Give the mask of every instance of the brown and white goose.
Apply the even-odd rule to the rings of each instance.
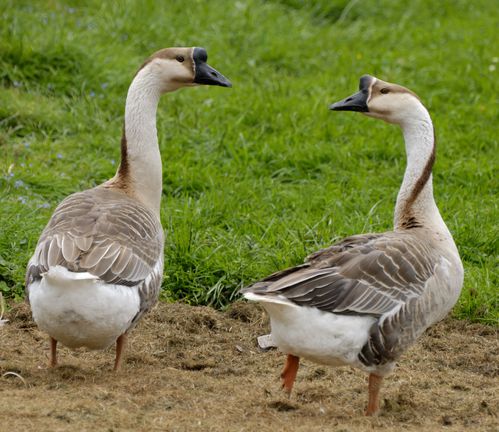
[[[131,83],[126,100],[125,119],[121,144],[121,163],[114,177],[97,187],[70,195],[59,204],[41,235],[34,253],[27,266],[26,288],[34,319],[40,328],[49,334],[51,343],[50,366],[57,365],[56,349],[58,341],[71,348],[84,346],[93,349],[103,349],[116,342],[115,371],[119,368],[126,334],[157,301],[163,273],[163,231],[160,221],[160,204],[162,189],[162,166],[158,143],[156,124],[156,113],[160,95],[183,87],[203,84],[230,87],[230,81],[207,64],[207,54],[204,48],[166,48],[155,53],[142,65]]]
[[[374,415],[379,409],[379,391],[383,377],[392,371],[398,358],[429,326],[445,317],[458,299],[463,281],[463,267],[453,239],[440,214],[433,198],[432,179],[432,168],[435,158],[435,135],[430,115],[417,96],[406,88],[367,75],[360,78],[360,92],[330,106],[334,111],[355,111],[399,125],[403,131],[407,156],[407,166],[396,204],[393,231],[383,233],[356,235],[345,239],[308,257],[305,264],[276,273],[242,290],[246,298],[261,302],[271,318],[271,339],[288,357],[282,376],[284,389],[290,394],[297,373],[300,357],[331,366],[351,365],[369,373],[369,399],[366,415]]]

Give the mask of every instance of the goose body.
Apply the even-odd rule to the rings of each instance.
[[[163,257],[164,237],[159,214],[162,185],[162,168],[156,129],[156,111],[161,94],[186,86],[205,84],[230,86],[230,82],[206,63],[207,55],[203,48],[166,48],[152,55],[139,69],[128,91],[125,112],[125,122],[121,144],[121,164],[115,176],[97,187],[70,195],[59,204],[41,235],[34,253],[28,264],[26,276],[26,288],[34,319],[38,326],[51,337],[51,366],[56,366],[56,347],[58,341],[71,348],[83,346],[92,349],[101,349],[117,342],[115,369],[119,368],[125,336],[157,301],[163,273]]]
[[[32,280],[28,284],[30,302],[34,319],[42,330],[64,345],[73,348],[84,346],[93,349],[106,348],[135,324],[145,312],[153,306],[158,296],[163,270],[163,232],[159,219],[147,207],[115,188],[98,187],[68,196],[56,209],[40,238],[37,247],[28,267],[28,277]]]
[[[68,271],[65,267],[59,265],[48,269],[43,278],[32,283],[30,287],[30,301],[33,306],[33,315],[39,327],[48,333],[57,341],[70,348],[76,348],[84,346],[91,349],[102,349],[106,348],[115,342],[117,338],[128,330],[134,317],[139,313],[141,301],[138,288],[104,282],[90,273],[76,273]]]
[[[463,268],[457,249],[433,199],[431,172],[435,156],[435,144],[433,127],[429,114],[416,95],[403,87],[385,82],[370,76],[363,76],[360,82],[360,92],[330,107],[334,110],[360,111],[369,116],[400,125],[404,133],[407,157],[407,166],[395,209],[394,230],[389,232],[351,236],[328,248],[318,251],[307,258],[304,264],[274,274],[242,290],[246,298],[261,302],[270,316],[273,342],[289,357],[282,375],[284,389],[290,393],[297,372],[299,357],[333,366],[350,365],[369,373],[369,403],[366,413],[371,416],[379,410],[379,390],[382,378],[392,371],[398,358],[429,326],[445,317],[458,299],[463,281]]]

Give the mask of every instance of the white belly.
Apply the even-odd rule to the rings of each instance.
[[[64,345],[73,348],[84,346],[93,349],[100,349],[105,348],[115,342],[117,338],[127,330],[133,318],[139,310],[140,300],[137,287],[129,287],[120,285],[108,284],[88,273],[73,273],[60,266],[52,267],[39,281],[33,282],[29,287],[29,299],[32,309],[33,317],[39,328]]]
[[[364,365],[358,360],[358,354],[368,339],[369,329],[375,321],[375,317],[365,316],[343,315],[326,312],[310,307],[301,307],[279,303],[273,303],[260,301],[271,317],[272,337],[279,349],[286,353],[309,359],[318,363],[334,366],[349,365],[365,369]]]

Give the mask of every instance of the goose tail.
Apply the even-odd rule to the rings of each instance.
[[[58,266],[50,267],[48,271],[42,274],[42,276],[46,281],[51,283],[55,285],[65,284],[69,281],[83,281],[98,280],[99,278],[87,272],[71,272],[66,268],[60,265],[56,265]]]

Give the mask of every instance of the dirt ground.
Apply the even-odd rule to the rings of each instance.
[[[47,369],[48,349],[47,337],[32,322],[28,305],[16,305],[8,315],[9,323],[0,327],[0,431],[277,431],[462,431],[499,431],[499,341],[497,329],[449,319],[432,328],[401,360],[394,374],[386,379],[382,393],[382,413],[376,418],[365,418],[363,413],[367,398],[366,374],[349,368],[330,368],[303,361],[290,399],[281,394],[279,376],[285,357],[275,350],[264,352],[257,347],[255,338],[269,330],[265,315],[257,305],[240,302],[223,313],[204,307],[192,307],[180,304],[161,304],[141,322],[130,337],[126,359],[121,372],[113,373],[114,348],[99,352],[59,348],[59,367]]]

